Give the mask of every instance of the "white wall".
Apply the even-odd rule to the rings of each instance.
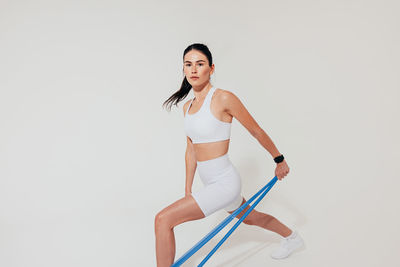
[[[0,265],[9,267],[80,266],[155,266],[154,216],[161,209],[184,195],[185,166],[184,157],[186,142],[183,126],[182,102],[169,113],[160,105],[178,89],[182,79],[182,51],[194,41],[208,45],[214,57],[216,70],[211,82],[215,86],[235,93],[285,156],[291,171],[283,181],[279,181],[260,204],[258,210],[271,214],[303,235],[308,249],[281,262],[282,266],[393,266],[400,263],[396,256],[400,239],[398,204],[400,145],[399,108],[400,34],[399,5],[397,1],[253,1],[0,1]],[[276,263],[268,255],[280,239],[277,234],[242,224],[209,261],[207,266],[265,266]],[[270,154],[234,119],[229,155],[243,178],[243,194],[247,199],[274,176],[274,163]],[[205,219],[176,226],[177,258],[228,215],[223,210]],[[217,242],[218,237],[196,254],[187,266],[197,264]],[[193,191],[201,185],[196,173]]]

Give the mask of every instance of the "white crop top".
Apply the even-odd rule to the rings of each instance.
[[[200,108],[197,112],[193,114],[189,114],[188,111],[192,105],[193,99],[191,101],[185,113],[184,122],[184,128],[187,136],[191,139],[193,144],[200,143],[205,143],[226,140],[230,138],[231,130],[231,122],[224,122],[216,118],[211,112],[210,106],[212,97],[214,92],[216,88],[212,87],[209,90]]]

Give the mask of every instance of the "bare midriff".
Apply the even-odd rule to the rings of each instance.
[[[213,159],[223,155],[227,153],[229,148],[229,143],[230,139],[225,140],[213,142],[193,144],[197,162],[198,161],[203,161]]]

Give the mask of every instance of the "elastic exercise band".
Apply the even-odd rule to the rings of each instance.
[[[215,252],[229,236],[247,216],[255,207],[268,192],[277,181],[277,176],[275,176],[270,182],[261,189],[240,207],[231,214],[226,218],[217,226],[209,233],[190,249],[175,262],[170,267],[176,267],[180,266],[189,258],[203,246],[219,232],[242,211],[252,202],[253,202],[255,198],[262,194],[256,201],[249,209],[230,230],[224,237],[217,245],[206,257],[198,266],[202,266]]]

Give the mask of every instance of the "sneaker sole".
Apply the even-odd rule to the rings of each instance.
[[[306,249],[304,241],[303,241],[300,246],[295,249],[288,255],[284,257],[280,258],[272,257],[274,256],[270,255],[272,259],[276,259],[276,260],[288,258],[291,254],[298,252],[300,252]]]

